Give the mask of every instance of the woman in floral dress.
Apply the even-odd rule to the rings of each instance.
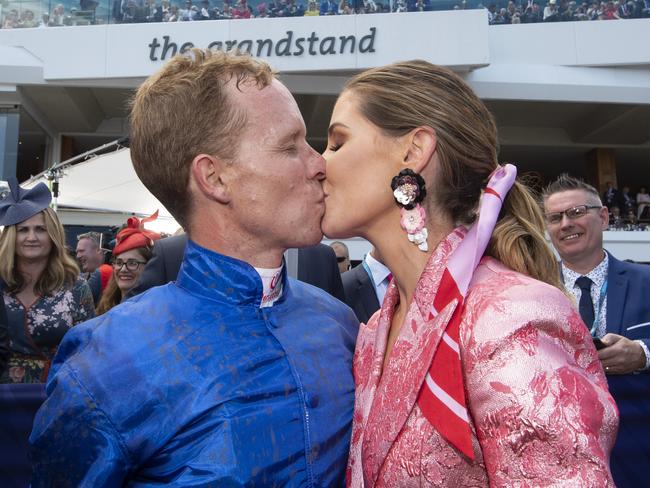
[[[73,259],[66,254],[64,230],[54,211],[48,207],[52,196],[44,183],[28,190],[19,187],[14,177],[9,181],[11,191],[0,202],[0,225],[4,226],[0,239],[0,284],[8,318],[9,354],[7,366],[0,376],[0,383],[37,383],[46,381],[50,363],[63,336],[71,327],[94,316],[93,300],[89,286],[79,275],[79,270]]]

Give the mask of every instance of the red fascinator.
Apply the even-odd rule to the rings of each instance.
[[[144,228],[144,224],[157,219],[158,215],[158,210],[152,216],[140,220],[136,217],[132,217],[127,220],[127,227],[120,231],[115,238],[117,242],[112,252],[114,256],[133,249],[148,247],[153,246],[154,241],[161,238],[160,234]]]

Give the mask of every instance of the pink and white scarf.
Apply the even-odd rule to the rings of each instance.
[[[453,314],[445,327],[441,341],[434,355],[417,400],[419,406],[427,420],[436,428],[441,435],[470,459],[474,459],[470,426],[465,394],[459,345],[459,328],[462,315],[464,299],[475,270],[487,247],[497,221],[505,196],[515,182],[517,171],[514,165],[506,164],[493,172],[479,202],[479,216],[462,241],[449,258],[434,300],[430,318],[435,316],[447,306],[455,301]]]

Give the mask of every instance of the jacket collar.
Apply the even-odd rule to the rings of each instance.
[[[369,386],[376,388],[365,430],[379,432],[380,438],[371,441],[377,444],[371,449],[362,448],[366,452],[376,452],[377,456],[371,457],[365,470],[371,479],[376,480],[391,447],[409,416],[416,402],[434,354],[441,339],[444,325],[447,324],[454,309],[453,303],[436,315],[431,311],[441,278],[449,257],[465,235],[464,228],[458,228],[444,239],[436,248],[430,257],[417,283],[413,301],[410,305],[398,337],[393,347],[388,365],[385,371],[381,372],[389,332],[394,310],[399,302],[399,293],[394,282],[388,289],[380,315],[375,342],[375,358]],[[390,415],[390,422],[386,422],[386,415]],[[364,444],[371,440],[364,436]]]
[[[628,279],[625,266],[610,253],[606,251],[609,258],[607,300],[606,331],[618,334],[620,334],[622,328],[623,310],[626,300],[628,284]]]
[[[226,256],[205,248],[188,239],[183,261],[176,281],[177,285],[192,294],[205,299],[238,306],[249,306],[260,307],[263,289],[262,281],[258,273],[250,264],[232,257]],[[285,266],[282,271],[283,293],[276,305],[281,304],[291,292]]]

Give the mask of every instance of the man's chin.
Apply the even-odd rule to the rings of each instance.
[[[323,238],[323,234],[319,229],[308,235],[304,236],[304,239],[301,239],[301,243],[292,247],[296,247],[300,248],[313,246],[321,242]]]

